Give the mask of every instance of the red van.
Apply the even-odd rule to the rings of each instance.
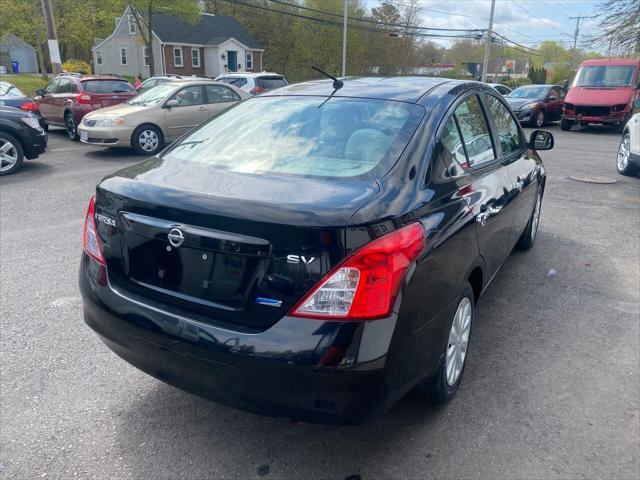
[[[587,60],[582,63],[568,92],[565,99],[563,115],[561,121],[561,129],[568,132],[574,124],[586,125],[591,124],[597,124],[614,126],[621,130],[631,115],[633,102],[636,98],[640,98],[640,80],[638,76],[640,68],[640,59],[630,59],[607,59]]]

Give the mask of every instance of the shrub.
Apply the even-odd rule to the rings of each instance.
[[[78,73],[87,74],[91,73],[91,66],[87,62],[80,60],[74,59],[70,59],[62,64],[62,69],[67,72],[74,73]]]

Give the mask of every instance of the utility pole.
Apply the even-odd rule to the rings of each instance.
[[[53,74],[56,75],[62,72],[61,59],[56,34],[54,21],[51,4],[51,0],[41,0],[46,27],[49,53]]]
[[[347,40],[347,36],[348,4],[349,0],[344,0],[344,7],[343,30],[343,35],[342,58],[342,72],[341,76],[346,78],[346,56]]]
[[[573,17],[569,17],[570,20],[575,18],[576,22],[576,27],[574,33],[574,37],[572,53],[571,60],[571,67],[574,68],[576,67],[575,62],[576,54],[577,40],[579,33],[579,25],[581,19],[587,19],[596,18],[596,16],[586,16],[582,15],[582,16]]]
[[[495,6],[495,0],[492,0],[490,14],[489,22],[486,40],[485,47],[481,80],[483,83],[486,82],[487,72],[490,53],[492,38],[492,31],[494,18]]]

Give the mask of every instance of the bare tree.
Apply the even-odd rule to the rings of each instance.
[[[599,6],[599,12],[604,16],[599,26],[601,30],[598,34],[593,36],[593,41],[610,52],[626,55],[636,55],[640,56],[640,0],[608,0]]]

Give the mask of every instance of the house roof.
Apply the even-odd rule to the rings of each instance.
[[[264,47],[232,16],[216,16],[208,14],[202,14],[197,22],[193,24],[177,16],[164,14],[155,14],[152,18],[152,29],[162,42],[169,43],[193,44],[200,45],[218,45],[232,38],[253,49],[261,49]]]
[[[0,37],[0,45],[7,46],[14,46],[29,47],[35,51],[35,49],[30,45],[22,40],[18,37],[11,33],[6,33]]]

